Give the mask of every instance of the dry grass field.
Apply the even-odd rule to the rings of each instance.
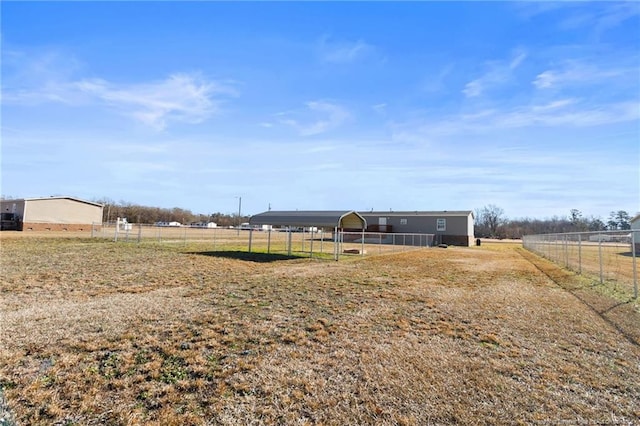
[[[249,425],[253,424],[330,425],[363,424],[392,425],[461,424],[637,424],[640,418],[640,314],[636,303],[609,300],[570,274],[512,244],[487,244],[472,248],[425,249],[339,261],[238,256],[214,252],[205,244],[165,245],[120,243],[79,237],[58,238],[1,234],[0,385],[8,407],[0,424],[66,424]]]

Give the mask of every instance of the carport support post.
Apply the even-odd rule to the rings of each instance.
[[[288,231],[288,238],[287,236],[288,244],[288,256],[291,256],[292,252],[292,246],[291,248],[292,242],[292,232],[290,228]]]
[[[338,227],[335,227],[334,230],[334,260],[337,261],[338,259]]]

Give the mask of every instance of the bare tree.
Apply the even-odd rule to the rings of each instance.
[[[586,220],[584,219],[581,211],[577,209],[570,209],[570,221],[574,231],[583,231],[588,230],[589,226]]]
[[[476,223],[478,227],[478,235],[487,234],[486,236],[494,238],[498,236],[499,227],[505,222],[504,214],[504,210],[496,205],[490,204],[476,211]]]

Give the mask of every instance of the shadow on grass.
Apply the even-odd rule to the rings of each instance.
[[[203,252],[190,252],[190,254],[233,259],[262,263],[266,263],[285,260],[302,259],[309,257],[303,256],[291,256],[282,254],[270,253],[260,253],[241,251],[205,251]]]
[[[617,330],[633,345],[640,346],[640,328],[638,328],[640,313],[634,308],[635,300],[630,298],[623,300],[609,294],[600,293],[593,290],[601,287],[587,276],[581,276],[533,253],[523,249],[518,249],[519,253],[542,273],[559,286],[570,293],[607,323]]]
[[[622,252],[618,253],[618,255],[626,257],[633,257],[633,252],[629,251],[630,252]],[[638,258],[640,257],[640,253],[636,253],[636,258]]]

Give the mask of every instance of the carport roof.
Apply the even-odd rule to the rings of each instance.
[[[253,225],[295,226],[309,227],[309,226],[334,228],[334,227],[354,229],[366,229],[366,221],[361,215],[354,211],[341,211],[269,211],[254,215],[249,219],[249,223]]]

